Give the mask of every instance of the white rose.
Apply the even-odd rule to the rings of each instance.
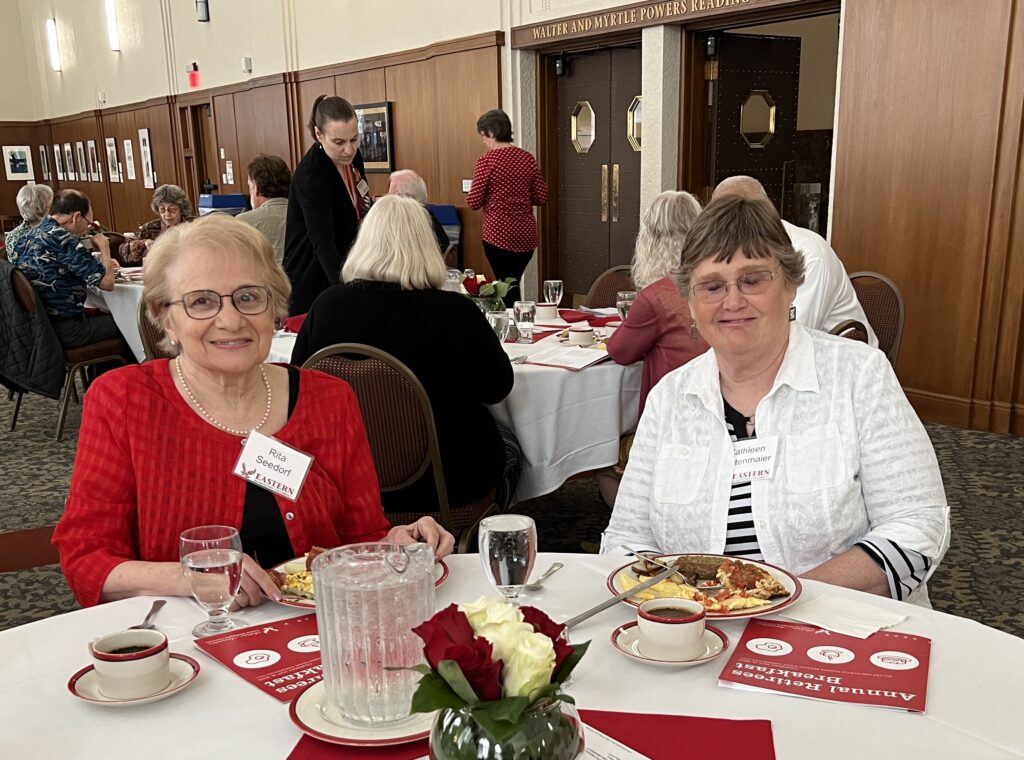
[[[507,664],[515,652],[522,638],[533,633],[533,627],[524,621],[521,611],[503,599],[482,597],[474,602],[458,607],[466,615],[475,634],[488,640],[492,645],[494,661],[503,660]]]
[[[505,661],[503,687],[505,696],[517,696],[528,697],[536,690],[550,683],[555,663],[555,653],[552,641],[542,633],[532,632],[520,638],[517,646],[513,652],[510,659]]]

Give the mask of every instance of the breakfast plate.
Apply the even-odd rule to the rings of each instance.
[[[664,554],[666,555],[650,555],[664,564],[680,558],[696,560],[713,560],[719,562],[739,559],[744,565],[750,565],[763,571],[772,577],[788,593],[783,596],[775,596],[762,605],[745,609],[723,610],[706,609],[707,618],[746,618],[757,617],[775,613],[793,604],[800,596],[802,589],[800,581],[786,570],[764,562],[711,554]],[[627,586],[639,581],[640,577],[632,568],[636,561],[621,566],[610,573],[607,579],[607,587],[615,596],[628,590]],[[643,593],[654,592],[645,598],[655,598],[659,596],[677,596],[687,598],[684,594],[662,594],[657,590],[663,585],[659,584]],[[630,597],[623,600],[627,604],[638,606],[643,599],[637,601]],[[669,584],[669,580],[661,583]]]
[[[701,642],[701,650],[693,657],[680,660],[666,660],[649,657],[643,653],[636,620],[620,626],[611,633],[611,643],[617,651],[636,660],[659,667],[670,668],[689,667],[705,663],[716,658],[725,652],[729,646],[728,636],[722,631],[710,625],[706,626]]]
[[[69,692],[76,697],[85,701],[102,706],[110,706],[115,707],[144,704],[162,700],[182,690],[195,681],[200,671],[200,664],[189,656],[171,652],[169,665],[171,677],[168,685],[155,693],[132,699],[114,699],[104,696],[99,690],[94,666],[90,665],[75,673],[70,679],[67,685]]]
[[[434,713],[413,713],[409,718],[382,726],[372,728],[351,723],[339,718],[330,720],[325,717],[322,703],[326,696],[326,683],[321,680],[305,689],[290,703],[289,714],[292,721],[302,732],[316,739],[338,745],[372,747],[392,746],[414,742],[429,736],[434,719]]]
[[[315,600],[311,594],[308,598],[302,595],[289,593],[288,588],[281,588],[282,597],[279,603],[286,606],[305,609],[316,609]],[[438,560],[435,564],[435,588],[439,586],[448,578],[450,571],[444,560]],[[289,568],[293,568],[297,565],[305,566],[305,556],[287,561],[276,566],[271,570],[288,575]]]

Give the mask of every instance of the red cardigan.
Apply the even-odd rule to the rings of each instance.
[[[205,524],[241,525],[247,481],[231,474],[240,452],[239,438],[213,427],[195,414],[175,388],[166,359],[109,371],[94,382],[85,397],[77,454],[65,512],[53,535],[67,582],[82,605],[98,604],[103,584],[114,567],[126,560],[179,561],[178,537],[184,529]],[[390,529],[380,504],[378,482],[354,391],[342,381],[319,372],[300,370],[300,391],[294,412],[275,438],[315,457],[296,503],[275,495],[293,548],[299,555],[313,545],[331,547],[348,543],[379,540]]]
[[[516,252],[531,252],[537,247],[537,228],[533,208],[547,202],[548,189],[535,159],[530,153],[515,146],[491,149],[476,161],[470,192],[467,196],[467,205],[474,210],[484,208],[483,241],[503,249]]]

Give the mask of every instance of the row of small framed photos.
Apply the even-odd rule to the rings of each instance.
[[[101,182],[105,171],[111,183],[135,181],[137,177],[133,143],[131,139],[123,139],[123,152],[119,155],[117,139],[108,137],[105,141],[106,162],[100,163],[96,140],[52,145],[52,162],[46,145],[38,145],[39,168],[42,180],[81,181]],[[31,146],[2,146],[7,181],[36,181],[36,177]],[[148,129],[139,129],[139,152],[144,188],[155,188],[156,180],[152,152],[150,133]]]

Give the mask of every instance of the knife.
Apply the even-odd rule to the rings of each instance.
[[[619,602],[666,579],[678,571],[675,567],[671,567],[642,583],[601,603],[590,609],[568,620],[564,624],[567,629],[573,627],[583,621],[613,606]]]

